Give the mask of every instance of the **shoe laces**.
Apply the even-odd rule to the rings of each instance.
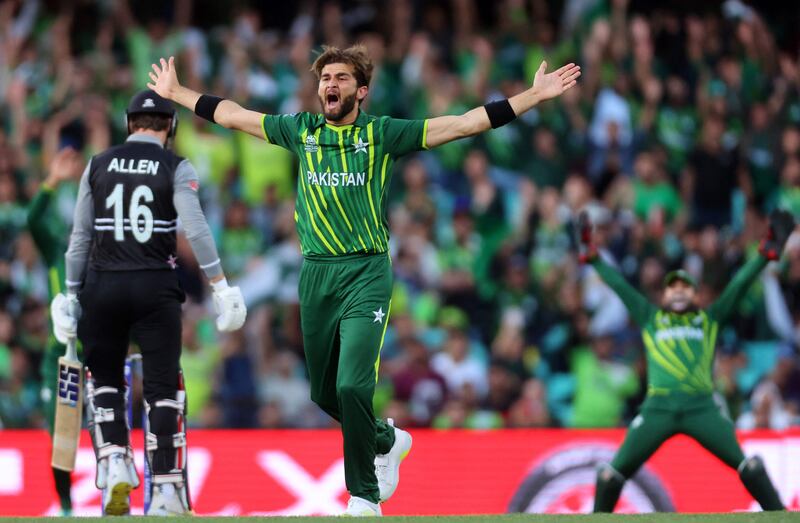
[[[370,503],[365,500],[351,497],[348,502],[347,507],[348,511],[353,508],[360,509],[360,514],[373,514],[374,510]]]
[[[376,476],[379,481],[383,480],[389,468],[387,463],[383,462],[384,463],[376,463],[375,468],[375,472]]]
[[[107,466],[110,468],[112,467],[127,468],[127,463],[123,454],[118,454],[114,453],[116,454],[111,454],[108,458]]]
[[[347,509],[348,507],[348,510],[352,508],[358,504],[358,502],[355,498],[351,497],[348,502]]]

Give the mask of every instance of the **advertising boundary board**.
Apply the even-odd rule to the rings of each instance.
[[[609,460],[625,434],[623,429],[593,430],[532,429],[485,431],[440,431],[421,429],[411,431],[415,443],[401,470],[401,482],[397,493],[384,507],[384,515],[485,514],[523,511],[556,513],[585,512],[591,510],[595,464]],[[188,435],[190,488],[198,515],[316,515],[342,513],[346,504],[340,432],[334,430],[314,431],[270,430],[191,430]],[[621,512],[675,511],[682,512],[724,512],[758,510],[734,472],[687,437],[679,436],[667,442],[627,485],[617,510]],[[50,446],[46,431],[0,431],[0,516],[36,516],[57,514],[58,508],[49,468]],[[738,433],[746,455],[761,454],[785,505],[800,510],[800,429],[782,432],[758,431]],[[73,495],[75,515],[99,515],[100,496],[94,485],[95,463],[87,431],[83,432],[74,479]],[[133,437],[138,470],[142,470],[141,434],[134,430]],[[142,511],[142,488],[132,498],[134,515]]]

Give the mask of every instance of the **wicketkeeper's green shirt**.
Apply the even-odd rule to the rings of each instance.
[[[635,289],[613,268],[599,259],[592,263],[602,279],[618,294],[636,323],[640,326],[646,352],[648,384],[648,396],[668,396],[674,393],[695,394],[711,394],[713,390],[713,360],[720,325],[729,319],[739,302],[762,269],[766,266],[767,260],[760,255],[745,264],[727,286],[719,298],[706,309],[679,314],[673,313],[655,306]]]
[[[265,115],[262,124],[267,141],[293,151],[300,160],[295,216],[303,256],[334,256],[382,253],[387,252],[389,235],[386,211],[386,190],[389,184],[393,161],[402,155],[426,148],[427,120],[404,120],[387,117],[376,117],[360,112],[353,125],[335,126],[326,123],[323,115],[304,112],[287,115]]]

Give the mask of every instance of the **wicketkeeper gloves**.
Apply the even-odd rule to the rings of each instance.
[[[795,223],[792,214],[784,210],[773,210],[769,217],[769,227],[766,238],[761,241],[759,248],[759,252],[767,259],[773,261],[778,260],[781,256],[783,250],[788,239],[795,227]]]
[[[246,317],[247,311],[241,291],[238,286],[232,287],[229,286],[226,279],[219,280],[221,281],[211,283],[213,291],[213,302],[215,311],[218,315],[216,321],[217,329],[222,332],[229,332],[237,330],[244,324]]]
[[[51,315],[53,323],[54,334],[57,340],[63,344],[67,344],[69,340],[77,338],[77,326],[81,313],[81,307],[76,294],[72,292],[68,292],[66,296],[62,293],[57,294],[51,302]]]
[[[592,240],[592,226],[587,211],[582,211],[579,216],[575,228],[576,238],[579,250],[579,261],[582,263],[589,263],[597,257],[597,249]]]

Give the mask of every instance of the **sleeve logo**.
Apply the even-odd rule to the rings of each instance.
[[[318,150],[318,145],[316,140],[314,136],[310,135],[306,137],[305,146],[305,151],[311,153],[316,153]]]

